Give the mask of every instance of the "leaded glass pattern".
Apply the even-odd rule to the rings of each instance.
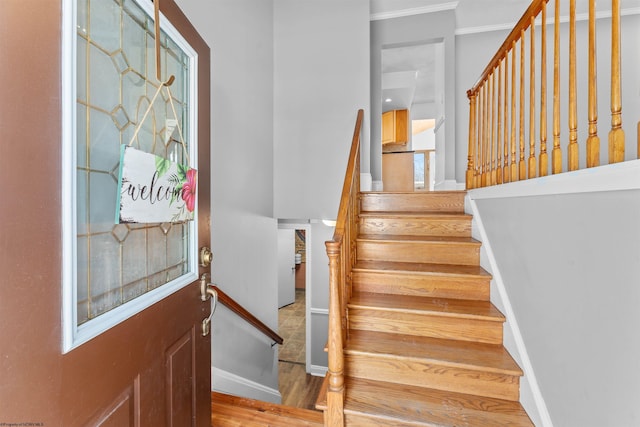
[[[128,144],[159,85],[155,75],[155,40],[153,19],[133,0],[76,0],[77,18],[76,142],[77,234],[76,275],[77,325],[81,324],[177,278],[189,271],[190,223],[158,224],[114,224],[117,190],[120,144]],[[188,158],[181,144],[177,130],[167,136],[166,122],[175,119],[167,93],[163,91],[154,103],[133,144],[136,148],[185,164]],[[166,33],[161,32],[161,49],[162,77],[176,76],[170,91],[186,144],[189,140],[189,57]]]

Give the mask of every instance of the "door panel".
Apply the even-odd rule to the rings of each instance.
[[[60,11],[69,5],[65,1],[27,2],[20,0],[0,1],[0,37],[4,59],[0,64],[0,77],[12,82],[3,93],[1,121],[4,135],[17,143],[0,144],[0,191],[17,195],[0,204],[0,271],[4,272],[0,290],[0,377],[0,423],[40,423],[47,426],[206,426],[210,425],[210,338],[200,336],[200,322],[210,311],[209,302],[201,302],[198,283],[192,283],[69,352],[63,354],[61,317],[62,307],[62,173],[60,161],[63,157],[61,117],[64,94],[60,83],[63,79],[60,45],[63,22]],[[210,96],[209,49],[172,0],[162,0],[162,11],[198,54],[198,207],[199,227],[197,231],[199,246],[210,246],[209,101]],[[15,191],[18,182],[30,187],[19,196]],[[106,1],[91,2],[98,7]],[[199,268],[198,275],[207,270]]]
[[[295,301],[295,229],[278,229],[278,308],[291,304]]]

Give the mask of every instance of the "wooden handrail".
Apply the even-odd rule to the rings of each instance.
[[[534,0],[515,26],[484,70],[480,77],[470,90],[475,94],[492,73],[499,63],[511,49],[514,42],[518,41],[521,37],[521,31],[525,31],[531,23],[531,17],[534,17],[538,15],[542,9],[542,3],[546,3],[550,0]]]
[[[569,12],[568,33],[568,54],[566,58],[566,80],[560,78],[560,2],[566,0],[555,0],[553,38],[548,44],[553,51],[553,87],[547,81],[547,3],[552,0],[532,0],[528,8],[484,69],[478,80],[467,93],[470,102],[468,156],[466,183],[469,189],[547,176],[550,165],[552,174],[600,165],[600,145],[597,126],[598,115],[597,92],[599,86],[597,80],[595,0],[589,0],[589,23],[583,47],[578,48],[578,39],[576,31],[576,0],[567,0]],[[625,135],[622,124],[620,0],[611,0],[611,96],[610,100],[611,126],[609,137],[608,163],[625,161]],[[588,86],[583,93],[577,93],[578,63],[576,59],[578,51],[588,53]],[[548,153],[547,96],[552,93],[552,141],[551,160]],[[587,105],[587,116],[578,118],[578,105]],[[540,36],[536,38],[536,21],[540,17]],[[568,131],[561,141],[561,125]],[[589,134],[585,141],[579,141],[579,134]],[[638,129],[638,144],[640,152],[640,123]],[[562,160],[565,155],[567,162],[563,170]],[[560,81],[568,83],[561,91]],[[579,132],[579,125],[587,129]],[[561,105],[567,109],[561,114]],[[509,61],[512,69],[509,78]],[[525,91],[527,80],[529,88]]]
[[[325,243],[329,262],[329,313],[327,410],[325,414],[325,424],[334,427],[344,426],[344,398],[345,394],[344,369],[344,344],[347,338],[348,328],[346,308],[351,295],[351,272],[356,259],[356,247],[355,242],[358,232],[360,177],[360,137],[364,111],[359,109],[357,116],[336,222],[333,238]]]
[[[278,344],[282,345],[284,341],[278,334],[257,318],[233,299],[225,293],[216,285],[209,284],[208,286],[216,292],[218,296],[218,301],[249,323],[265,335],[270,338]]]

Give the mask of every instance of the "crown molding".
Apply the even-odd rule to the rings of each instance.
[[[473,34],[496,31],[511,30],[517,25],[516,21],[511,23],[499,24],[483,26],[460,28],[455,31],[455,36]],[[621,16],[636,15],[640,15],[640,7],[634,8],[627,8],[620,11]],[[596,19],[604,19],[611,18],[611,11],[600,11],[596,13]],[[576,14],[576,21],[587,21],[589,18],[588,13],[583,13],[579,14]],[[560,23],[565,23],[569,22],[569,15],[562,15],[560,18]],[[536,27],[541,25],[541,20],[539,17],[535,22]],[[552,16],[548,18],[548,25],[553,24]]]
[[[397,10],[385,12],[374,13],[370,15],[370,21],[382,20],[428,13],[432,13],[449,10],[454,10],[458,5],[458,1],[453,1],[444,3],[426,6],[421,7]]]

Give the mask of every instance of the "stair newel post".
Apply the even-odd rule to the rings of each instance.
[[[327,393],[327,405],[328,409],[325,415],[325,425],[332,426],[344,426],[344,365],[342,319],[342,313],[340,289],[340,257],[343,241],[329,241],[325,243],[329,260],[329,287],[330,291],[329,312],[328,370],[329,382]]]
[[[612,0],[612,12],[611,54],[611,129],[609,133],[609,163],[623,162],[625,158],[625,135],[622,127],[622,121],[621,112],[622,108],[621,101],[621,67],[620,52],[620,0]]]
[[[475,104],[476,96],[474,91],[468,90],[467,94],[469,101],[470,112],[469,115],[469,124],[468,147],[468,163],[466,173],[466,189],[474,189],[474,157],[475,135],[475,120],[476,112]]]

